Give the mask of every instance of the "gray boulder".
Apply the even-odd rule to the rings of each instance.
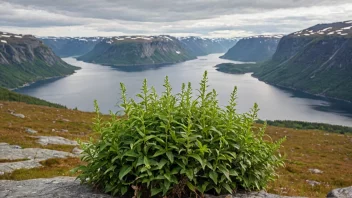
[[[78,145],[77,141],[70,140],[59,136],[33,136],[34,138],[38,138],[37,143],[41,144],[42,145],[54,144],[59,145],[67,145],[76,146]]]
[[[327,198],[352,198],[352,186],[349,187],[336,189],[335,189],[328,193]]]
[[[30,134],[36,134],[37,132],[37,131],[30,128],[26,128],[25,131]]]
[[[25,118],[25,115],[21,114],[14,113],[10,113],[14,116],[20,118]]]
[[[308,169],[309,172],[315,174],[321,174],[324,172],[318,169],[316,169],[310,168],[312,169]]]
[[[112,198],[112,196],[95,192],[89,187],[84,185],[80,185],[80,181],[75,181],[75,178],[71,177],[55,177],[57,178],[43,179],[37,179],[18,181],[0,180],[0,197],[23,198],[49,198],[53,197],[68,198]]]

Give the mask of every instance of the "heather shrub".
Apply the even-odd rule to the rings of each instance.
[[[84,150],[82,158],[86,165],[78,167],[80,180],[113,195],[124,195],[128,197],[200,197],[204,194],[221,194],[232,193],[239,189],[250,190],[259,190],[265,188],[268,182],[275,178],[275,169],[284,163],[277,151],[282,141],[272,142],[265,134],[265,125],[259,128],[254,125],[257,118],[258,107],[255,103],[250,112],[241,114],[236,111],[236,86],[232,93],[227,107],[219,107],[216,90],[208,91],[208,81],[207,72],[205,72],[196,97],[193,96],[191,84],[182,84],[182,91],[174,96],[167,76],[164,82],[165,91],[159,96],[153,87],[149,88],[145,79],[138,100],[127,98],[125,86],[121,82],[121,106],[124,110],[124,116],[120,117],[111,114],[111,120],[106,122],[101,121],[98,105],[96,105],[97,116],[93,127],[102,137],[98,140],[93,140],[82,145]]]

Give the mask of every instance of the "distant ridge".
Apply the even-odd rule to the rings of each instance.
[[[220,58],[238,61],[253,62],[261,62],[267,60],[269,60],[271,57],[275,52],[280,39],[281,39],[283,35],[261,35],[257,36],[253,36],[244,38],[238,41],[235,46],[230,49],[222,56]]]
[[[180,40],[188,51],[193,55],[196,56],[202,56],[214,53],[224,53],[229,49],[235,45],[239,39],[240,38],[206,38],[191,36],[187,37],[178,37],[178,40]]]
[[[168,64],[180,62],[196,58],[195,56],[191,55],[177,38],[166,35],[161,35],[159,36],[123,36],[108,38],[103,40],[95,46],[93,50],[78,58],[78,60],[82,60],[88,62],[97,63],[105,65],[118,66],[149,65]]]
[[[77,56],[85,54],[92,50],[95,46],[95,45],[105,38],[101,37],[40,37],[41,40],[55,52],[58,56],[62,57]]]
[[[300,31],[295,32],[283,37],[280,42],[275,53],[270,61],[262,65],[261,69],[254,73],[255,76],[264,81],[276,85],[299,90],[313,94],[323,96],[344,100],[352,101],[352,38],[352,21],[346,21],[337,23],[323,24],[319,24]]]
[[[14,34],[0,31],[0,86],[11,88],[16,88],[35,81],[55,77],[63,76],[71,74],[79,68],[70,65],[63,61],[57,56],[54,53],[50,48],[43,44],[43,42],[31,35],[26,35]]]

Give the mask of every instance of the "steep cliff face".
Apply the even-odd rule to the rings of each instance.
[[[189,37],[179,37],[178,39],[184,46],[189,52],[191,54],[195,56],[202,56],[214,53],[224,53],[229,49],[234,46],[239,39],[235,38],[228,38],[230,39],[222,38],[204,38],[191,36]]]
[[[195,58],[195,56],[190,55],[181,43],[174,37],[162,35],[163,36],[152,36],[148,37],[142,36],[123,36],[106,39],[96,45],[92,51],[78,58],[78,60],[82,60],[88,62],[92,62],[106,65],[117,66],[142,65],[152,65],[174,63],[190,60]]]
[[[234,46],[225,53],[221,58],[239,61],[254,62],[259,62],[264,61],[270,59],[275,52],[280,39],[283,35],[267,36],[261,35],[263,36],[256,36],[244,38],[238,41],[235,46]]]
[[[261,80],[277,85],[300,90],[314,94],[352,101],[352,21],[327,24],[320,24],[301,31],[293,33],[282,38],[278,46],[276,53],[273,55],[272,60],[265,63],[259,71],[254,74]]]
[[[39,40],[33,36],[29,35],[19,35],[2,32],[0,32],[0,86],[11,88],[15,88],[34,81],[52,77],[67,75],[74,73],[74,70],[79,68],[68,65],[53,53],[51,49],[46,46]]]
[[[104,39],[101,37],[41,37],[43,38],[39,38],[44,42],[44,44],[50,47],[54,52],[56,54],[61,57],[77,56],[85,54],[93,49],[97,43]]]

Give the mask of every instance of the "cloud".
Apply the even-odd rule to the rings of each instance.
[[[63,15],[52,13],[45,10],[39,10],[17,7],[16,7],[8,3],[0,3],[0,14],[1,18],[0,22],[0,26],[14,26],[37,27],[58,26],[77,25],[81,25],[85,23],[80,20],[74,20],[70,17]]]
[[[267,33],[269,34],[288,33],[320,23],[348,20],[352,18],[352,2],[348,0],[288,0],[284,1],[280,0],[204,0],[146,0],[142,1],[124,0],[77,0],[73,1],[69,0],[54,1],[40,0],[2,0],[0,4],[0,29],[6,31],[13,31],[17,33],[29,33],[41,36],[102,36],[128,34],[161,34],[184,35],[195,35],[212,37],[219,36],[223,37],[244,36]]]

